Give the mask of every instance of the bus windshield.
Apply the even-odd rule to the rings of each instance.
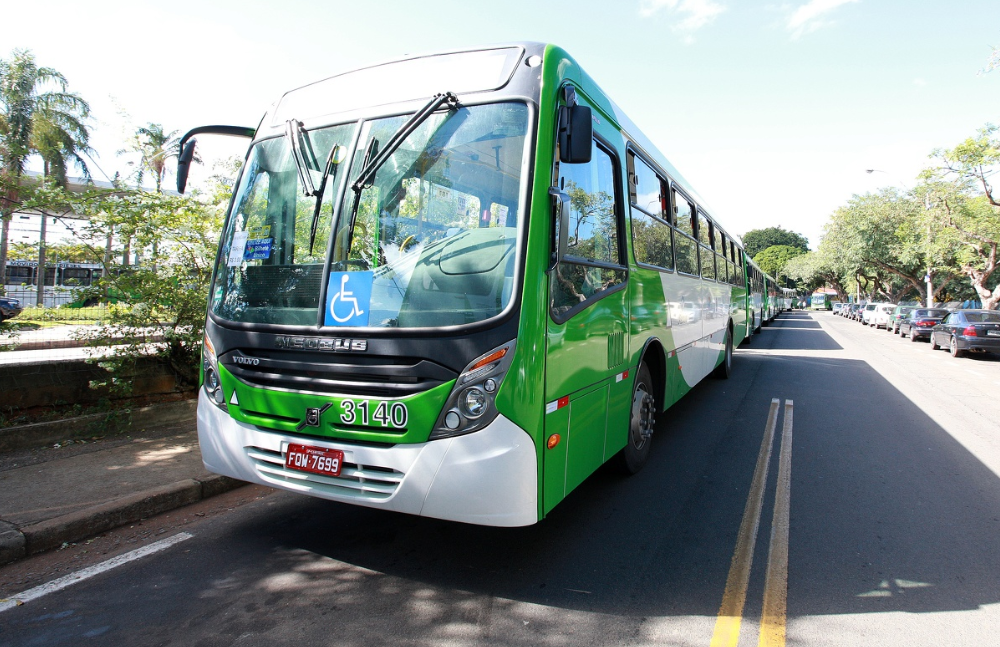
[[[364,165],[410,117],[403,115],[364,122],[348,174],[333,146],[349,147],[357,124],[306,131],[299,153],[314,183],[322,182],[324,160],[333,160],[335,165],[319,198],[306,195],[287,136],[258,143],[253,147],[239,185],[223,241],[212,302],[212,312],[231,321],[310,326],[393,327],[434,327],[468,324],[499,315],[511,301],[522,212],[521,191],[528,120],[528,107],[520,102],[445,109],[430,116],[406,138],[360,191],[342,190],[343,182],[353,182]],[[332,203],[338,194],[346,197],[335,224]],[[326,302],[321,304],[322,287],[327,287]]]

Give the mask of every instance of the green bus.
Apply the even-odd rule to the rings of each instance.
[[[734,349],[753,331],[745,256],[738,238],[727,233],[682,176],[565,51],[551,44],[520,44],[410,58],[352,71],[285,93],[254,128],[210,126],[194,129],[183,138],[177,185],[182,193],[196,136],[211,132],[252,138],[222,233],[206,320],[198,427],[204,465],[215,473],[340,502],[476,524],[517,527],[538,522],[603,463],[614,459],[626,473],[637,473],[649,456],[655,417],[710,374],[729,377]]]
[[[815,293],[811,295],[810,304],[810,309],[815,310],[832,310],[834,295],[826,293]]]

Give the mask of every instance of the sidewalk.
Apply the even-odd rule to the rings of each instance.
[[[202,465],[193,418],[179,423],[152,425],[133,436],[113,436],[93,442],[72,441],[66,444],[24,451],[0,453],[0,565],[72,542],[234,489],[245,483],[208,473]],[[74,435],[67,429],[66,439]]]

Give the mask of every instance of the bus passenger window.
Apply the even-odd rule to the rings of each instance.
[[[666,184],[652,169],[641,160],[630,154],[631,224],[634,250],[637,262],[673,270],[673,251],[671,231],[668,222],[668,213],[666,207]]]

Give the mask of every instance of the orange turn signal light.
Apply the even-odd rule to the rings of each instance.
[[[502,349],[493,353],[479,361],[470,368],[469,372],[474,371],[493,362],[497,361],[503,358],[508,351],[508,346]]]
[[[558,434],[552,434],[547,441],[547,448],[551,450],[557,446],[561,440],[561,436]]]

